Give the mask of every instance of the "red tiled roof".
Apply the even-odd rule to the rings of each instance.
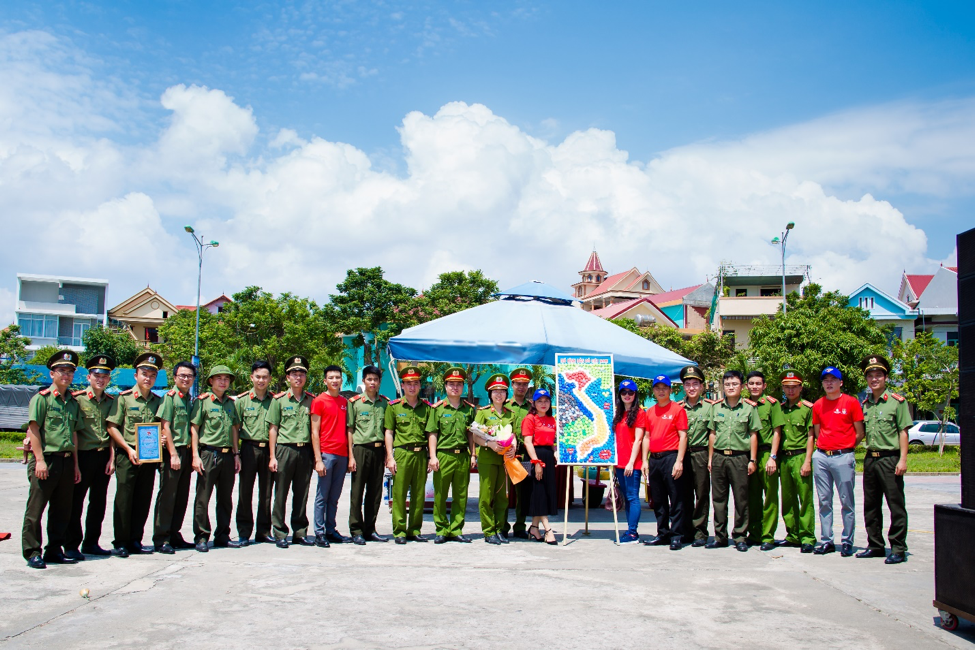
[[[175,305],[175,307],[179,310],[194,310],[197,308],[193,305]]]
[[[603,272],[604,270],[602,266],[598,254],[594,249],[583,271],[598,271]]]
[[[656,306],[650,298],[644,296],[620,302],[598,309],[592,311],[591,313],[607,320],[615,318],[642,302],[646,302],[650,304],[665,318],[669,321],[676,327],[676,323],[671,319]]]
[[[911,289],[916,297],[919,298],[934,276],[933,275],[914,274],[916,275],[908,274],[904,274]]]
[[[595,295],[609,291],[618,282],[627,275],[630,271],[628,271],[612,275],[605,278],[603,282],[599,285],[590,293],[586,297]]]
[[[663,305],[668,302],[676,301],[682,299],[687,295],[691,293],[703,285],[698,285],[687,287],[680,289],[662,293],[650,296],[650,298],[655,305]]]

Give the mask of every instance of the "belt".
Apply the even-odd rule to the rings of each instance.
[[[276,444],[290,447],[295,448],[302,448],[311,444],[310,442],[292,443],[280,442]]]
[[[763,444],[758,446],[758,451],[771,451],[773,445],[769,444]]]
[[[705,445],[706,446],[690,446],[688,449],[691,451],[699,452],[702,451],[708,451],[709,447]]]
[[[651,458],[658,459],[663,458],[672,454],[676,454],[679,450],[667,450],[660,452],[650,452],[649,455]]]
[[[787,458],[795,456],[800,454],[804,454],[806,452],[806,448],[798,448],[800,449],[783,450],[782,453],[783,457]]]
[[[724,449],[720,450],[714,450],[718,453],[725,456],[735,456],[746,455],[750,453],[749,451],[736,450],[730,449]]]
[[[456,454],[460,454],[464,452],[468,451],[468,447],[464,447],[454,448],[437,448],[438,453]]]
[[[43,454],[45,457],[50,456],[69,458],[72,456],[73,452],[69,451],[63,452],[44,452]]]
[[[426,450],[428,448],[421,446],[401,446],[395,448],[400,449],[407,451],[414,452],[421,452]]]
[[[263,442],[255,440],[245,439],[241,439],[240,442],[242,443],[246,443],[262,448],[266,447],[268,444],[268,442]]]
[[[866,457],[877,458],[899,456],[901,452],[898,450],[867,450]]]
[[[376,448],[380,448],[384,446],[384,442],[371,442],[367,443],[358,443],[354,444],[355,447]]]
[[[88,452],[99,452],[106,451],[110,448],[107,446],[103,446],[105,447],[100,447],[96,448],[79,450],[79,453]]]
[[[219,453],[224,454],[232,452],[232,447],[215,447],[210,445],[206,445],[200,444],[199,449],[211,451],[215,453]]]
[[[819,448],[816,449],[827,456],[835,456],[854,452],[854,448],[848,448],[836,450],[826,450]]]

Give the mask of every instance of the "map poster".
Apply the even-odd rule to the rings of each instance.
[[[555,361],[556,387],[557,449],[557,463],[580,465],[615,465],[617,461],[615,436],[612,425],[615,405],[613,357],[609,355],[556,354]]]

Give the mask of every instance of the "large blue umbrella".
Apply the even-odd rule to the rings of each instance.
[[[692,362],[654,343],[573,305],[574,298],[552,287],[536,281],[499,294],[502,299],[453,314],[407,329],[389,341],[390,356],[396,359],[474,364],[545,365],[554,366],[556,353],[613,354],[615,372],[624,375],[648,378],[663,374],[677,380],[680,369]]]

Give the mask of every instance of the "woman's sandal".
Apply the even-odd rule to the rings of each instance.
[[[555,539],[555,534],[553,529],[545,529],[545,538],[543,538],[545,542],[550,545],[557,545],[558,543],[557,539]],[[549,541],[547,538],[548,533],[553,533],[553,540]]]
[[[531,532],[533,528],[537,531],[540,532],[537,525],[531,525],[528,529],[528,533],[532,540],[540,542],[544,540],[544,536],[534,534]]]

